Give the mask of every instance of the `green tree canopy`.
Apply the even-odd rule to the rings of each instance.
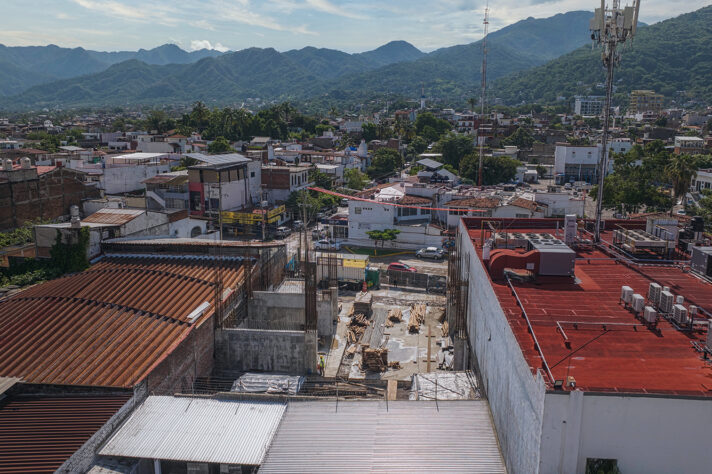
[[[367,186],[370,181],[367,175],[363,173],[358,169],[354,168],[351,168],[344,171],[344,178],[346,186],[351,189],[362,190]]]
[[[483,185],[492,185],[510,181],[515,178],[517,168],[521,162],[506,156],[485,156],[483,159]],[[460,176],[478,183],[479,157],[475,152],[464,157],[460,165]]]
[[[369,238],[375,242],[375,246],[377,247],[378,242],[381,242],[381,246],[383,247],[386,241],[391,241],[396,240],[398,235],[402,231],[395,229],[385,229],[383,230],[375,230],[366,232]]]
[[[403,157],[396,151],[389,148],[381,148],[375,152],[372,160],[371,165],[368,169],[368,173],[370,177],[377,179],[383,178],[391,174],[399,169],[403,166]]]
[[[226,153],[234,150],[230,144],[230,142],[224,137],[221,136],[208,145],[208,152],[212,154]]]
[[[415,126],[416,134],[423,137],[430,142],[436,141],[443,135],[452,129],[451,125],[448,121],[437,118],[431,112],[425,112],[418,115],[415,122]]]
[[[318,187],[329,190],[332,188],[332,177],[326,173],[323,172],[317,169],[312,169],[310,172],[310,178],[315,184]]]
[[[442,159],[443,163],[448,164],[455,168],[459,168],[461,160],[467,155],[473,153],[475,148],[473,138],[472,136],[452,133],[449,133],[441,138],[434,147],[434,151],[441,153],[443,155]]]
[[[502,145],[512,146],[516,146],[521,149],[527,149],[531,148],[535,140],[531,133],[529,129],[524,127],[519,127],[516,131],[509,136],[501,140]]]

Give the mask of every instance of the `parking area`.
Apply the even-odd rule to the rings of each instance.
[[[443,276],[447,276],[447,256],[441,260],[437,260],[416,258],[414,252],[405,252],[401,254],[382,257],[370,257],[370,266],[377,267],[382,270],[386,270],[389,264],[395,262],[399,262],[415,268],[420,273],[425,273]]]

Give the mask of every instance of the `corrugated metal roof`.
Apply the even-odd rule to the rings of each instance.
[[[16,396],[0,407],[0,473],[52,473],[58,468],[100,428],[128,401],[132,394],[84,397],[48,396]]]
[[[161,358],[171,353],[179,341],[214,311],[212,306],[194,324],[187,318],[196,307],[214,299],[212,262],[204,259],[187,259],[133,258],[124,257],[103,260],[86,271],[34,286],[0,302],[0,375],[24,377],[24,382],[123,387],[130,387],[144,378]],[[244,275],[244,268],[227,264],[222,270],[224,288],[234,288]]]
[[[83,222],[92,223],[118,225],[124,225],[147,211],[144,210],[134,209],[123,209],[105,208],[99,210],[83,219]]]
[[[487,403],[483,401],[442,401],[438,402],[382,401],[341,401],[337,406],[335,402],[291,402],[259,471],[261,473],[371,473],[375,472],[430,473],[434,472],[505,473],[506,469],[498,446]]]
[[[260,464],[284,413],[285,407],[284,403],[185,398],[162,396],[150,396],[109,440],[100,451],[100,455],[196,462],[255,465]]]
[[[250,162],[251,160],[243,155],[236,153],[213,155],[208,155],[200,153],[189,153],[188,156],[197,160],[203,163],[206,163],[210,165],[220,165],[241,163],[246,162]]]

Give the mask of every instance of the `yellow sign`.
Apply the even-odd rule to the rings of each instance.
[[[358,268],[365,268],[366,266],[366,260],[362,259],[343,259],[343,266],[345,267]]]
[[[222,215],[224,223],[229,224],[236,224],[252,225],[261,224],[263,220],[263,214],[258,212],[239,212],[223,211]],[[270,224],[279,222],[281,216],[286,210],[286,206],[282,205],[266,212],[266,222]]]

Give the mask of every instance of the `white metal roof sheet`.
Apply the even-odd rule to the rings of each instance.
[[[234,163],[250,162],[251,160],[243,155],[237,153],[233,153],[214,155],[208,155],[200,153],[190,153],[186,155],[197,160],[203,163],[207,163],[211,165],[233,164]]]
[[[505,473],[506,469],[499,448],[486,401],[392,401],[342,401],[337,404],[333,402],[291,402],[259,471],[263,473],[422,473],[442,472],[483,473]]]
[[[149,396],[99,451],[101,455],[194,462],[255,465],[260,464],[285,410],[284,403],[204,399],[163,396]]]

